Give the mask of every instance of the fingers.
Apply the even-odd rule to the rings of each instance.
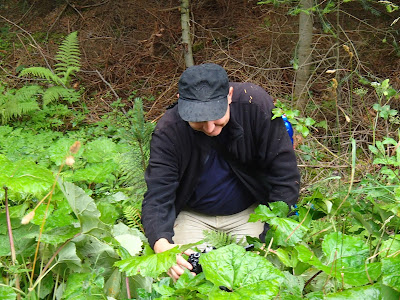
[[[184,269],[181,267],[177,265],[175,265],[169,269],[167,273],[171,278],[175,280],[175,281],[179,279],[180,276],[184,273]]]
[[[192,270],[193,267],[185,258],[180,255],[178,255],[177,258],[177,265],[188,269],[191,270]]]
[[[174,279],[175,281],[179,279],[179,278],[184,272],[184,270],[185,268],[191,270],[193,269],[193,267],[182,255],[178,254],[176,259],[177,265],[174,266],[169,269],[167,273],[170,277]],[[188,250],[184,252],[186,255],[191,255],[189,254],[194,253],[194,251],[189,249],[190,250]],[[197,275],[193,272],[191,273],[195,276]]]

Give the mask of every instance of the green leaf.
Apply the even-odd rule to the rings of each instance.
[[[86,233],[94,229],[104,227],[99,219],[101,215],[97,208],[95,203],[93,199],[86,194],[81,188],[69,182],[63,182],[59,181],[59,185],[61,190],[65,196],[71,208],[81,224],[82,232]]]
[[[69,152],[70,148],[74,143],[75,141],[74,139],[66,138],[61,138],[51,144],[47,151],[50,159],[53,162],[58,166],[60,166],[64,161]]]
[[[269,223],[272,228],[273,232],[274,242],[282,246],[293,246],[301,241],[304,236],[308,230],[305,226],[294,220],[289,218],[270,218]]]
[[[0,287],[0,299],[5,300],[15,300],[17,296],[13,289],[11,287],[2,285]]]
[[[266,259],[253,252],[246,252],[243,247],[232,244],[201,255],[200,260],[206,279],[212,282],[216,287],[223,286],[232,291],[232,293],[228,293],[220,290],[219,288],[212,291],[210,297],[214,296],[223,299],[231,297],[239,299],[269,299],[278,294],[279,287],[283,281],[283,274],[277,269]]]
[[[82,157],[86,158],[89,163],[101,163],[105,161],[111,160],[115,161],[119,154],[117,145],[109,139],[105,138],[101,138],[89,143],[85,146],[85,150]]]
[[[384,284],[390,287],[399,292],[400,292],[400,257],[395,257],[397,258],[386,258],[382,259],[382,276],[383,274],[382,280],[383,284]]]
[[[100,163],[91,163],[86,165],[85,168],[76,170],[73,175],[71,179],[74,181],[82,181],[90,183],[103,183],[107,181],[111,181],[115,179],[115,177],[112,173],[117,170],[118,166],[119,165],[112,161],[108,161]]]
[[[364,265],[365,261],[369,254],[369,248],[366,244],[362,239],[355,236],[351,236],[345,235],[340,232],[334,232],[327,235],[322,243],[322,249],[325,255],[328,259],[327,263],[331,263],[335,259],[341,258],[346,267],[349,266],[357,266]]]
[[[61,227],[57,227],[49,231],[43,233],[40,241],[48,244],[55,245],[61,244],[70,239],[80,232],[80,228],[78,228],[72,225],[68,225],[68,226]]]
[[[121,289],[121,285],[122,273],[117,269],[115,269],[112,273],[110,277],[108,279],[105,284],[105,291],[107,296],[112,297],[116,299],[118,299],[119,294]]]
[[[111,225],[115,224],[115,221],[119,218],[121,214],[116,207],[116,205],[114,205],[108,202],[103,202],[103,201],[97,203],[97,207],[101,214],[100,220],[105,223]]]
[[[167,251],[161,253],[142,256],[137,256],[127,259],[122,260],[115,263],[115,266],[119,267],[120,270],[126,272],[128,276],[132,276],[138,274],[151,277],[156,278],[161,274],[165,272],[172,266],[176,263],[176,255],[182,252],[177,246]]]
[[[359,287],[348,289],[344,291],[332,294],[325,295],[324,300],[339,300],[360,299],[381,299],[381,291],[379,283],[374,285]]]
[[[382,258],[388,257],[395,254],[400,252],[400,235],[396,235],[382,242],[381,248],[379,256]]]
[[[114,269],[113,266],[116,261],[118,261],[119,257],[114,248],[105,242],[102,237],[98,238],[88,234],[83,234],[73,240],[76,245],[77,250],[79,255],[85,258],[85,262],[87,262],[96,267],[96,269],[101,268],[103,269],[103,274],[106,278],[111,275]]]
[[[40,195],[50,189],[55,179],[52,172],[43,167],[42,167],[31,161],[22,160],[14,163],[6,159],[3,159],[0,164],[0,181],[3,185],[16,192],[23,194],[29,194]]]
[[[55,283],[54,282],[52,274],[51,273],[41,279],[40,286],[40,290],[38,290],[39,298],[42,299],[43,299],[52,292]]]
[[[281,299],[292,300],[303,299],[302,296],[302,292],[304,288],[305,283],[303,278],[300,276],[295,276],[290,273],[287,271],[283,272],[285,279],[281,287],[279,295]]]
[[[102,286],[102,281],[97,279],[96,274],[90,273],[80,273],[78,274],[72,274],[68,277],[67,284],[65,291],[63,295],[63,299],[70,300],[95,300],[99,299],[103,300],[104,298],[103,293],[104,277]]]
[[[269,206],[264,205],[260,205],[255,209],[255,213],[250,215],[249,222],[256,222],[260,220],[263,222],[267,222],[270,218],[277,217],[285,217],[289,214],[289,209],[288,205],[284,202],[280,201],[276,202],[269,203]]]
[[[136,236],[129,234],[124,234],[116,236],[115,235],[115,239],[119,242],[119,244],[127,250],[131,256],[134,256],[138,254],[142,249],[142,242],[138,236]]]
[[[360,263],[356,257],[352,257],[354,261],[351,261],[349,257],[339,258],[327,265],[323,264],[316,256],[313,252],[304,245],[297,245],[295,248],[298,253],[298,259],[301,261],[309,264],[331,276],[347,284],[355,286],[359,286],[367,284],[372,280],[373,281],[379,277],[381,273],[381,263],[375,263],[365,264],[365,262]]]
[[[67,268],[74,272],[80,272],[82,268],[82,263],[80,258],[78,257],[75,243],[71,242],[70,242],[63,247],[59,253],[58,256],[57,264],[61,264],[62,265],[61,270],[61,272],[65,272],[66,267]]]

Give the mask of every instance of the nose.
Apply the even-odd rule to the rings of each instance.
[[[203,129],[205,133],[210,134],[212,131],[213,133],[214,127],[215,129],[215,124],[211,121],[206,121],[204,124]]]

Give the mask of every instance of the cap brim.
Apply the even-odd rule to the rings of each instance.
[[[184,99],[180,97],[178,101],[178,110],[180,117],[184,120],[188,122],[199,122],[217,120],[222,118],[226,113],[228,105],[228,101],[226,96],[217,100],[213,99],[212,101],[203,101]]]

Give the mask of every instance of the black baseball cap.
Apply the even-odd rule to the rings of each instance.
[[[189,122],[197,122],[217,120],[223,117],[226,113],[228,105],[227,97],[229,92],[229,80],[226,72],[220,65],[208,63],[206,64],[196,65],[188,68],[182,73],[178,85],[178,91],[179,95],[178,104],[178,112],[182,119]]]

